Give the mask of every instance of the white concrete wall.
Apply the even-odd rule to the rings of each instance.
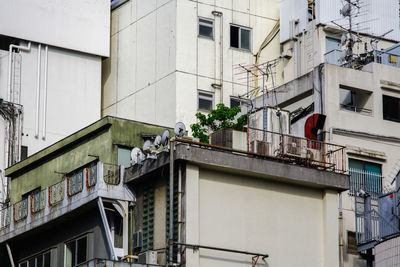
[[[101,87],[101,57],[52,47],[48,47],[47,101],[46,131],[43,136],[44,112],[45,98],[44,94],[45,64],[45,50],[43,44],[41,54],[40,108],[39,115],[39,136],[35,138],[36,100],[37,64],[38,45],[33,44],[30,52],[20,52],[21,62],[21,86],[20,103],[23,107],[23,130],[22,145],[28,146],[28,156],[33,154],[47,146],[100,119]],[[0,51],[0,98],[7,99],[8,51]],[[0,169],[4,168],[4,145],[1,141],[0,146]],[[2,137],[4,126],[2,119],[0,130]]]
[[[252,1],[248,0],[202,1],[178,0],[150,1],[140,0],[128,2],[112,12],[111,49],[111,57],[103,63],[103,115],[111,114],[132,119],[169,126],[173,126],[178,121],[183,121],[187,127],[196,120],[194,115],[197,111],[197,91],[202,90],[214,93],[215,103],[223,102],[228,106],[232,95],[236,96],[246,92],[246,80],[240,79],[246,75],[237,76],[236,65],[240,63],[248,64],[256,62],[254,55],[266,36],[279,18],[279,0],[262,0]],[[248,51],[230,48],[230,23],[252,28],[252,50]],[[198,37],[198,16],[214,19],[214,39]],[[220,83],[221,51],[221,42],[223,54],[223,97],[220,89],[214,89],[211,84]],[[213,10],[223,12],[222,18],[212,15]]]
[[[258,261],[261,266],[338,266],[338,196],[336,192],[319,190],[279,183],[240,175],[211,171],[189,165],[186,177],[186,205],[187,210],[186,219],[186,242],[208,246],[212,246],[270,254],[268,259]],[[187,248],[186,253],[187,266],[251,266],[251,256],[202,249],[193,252]]]
[[[17,38],[41,43],[102,56],[109,56],[110,15],[110,0],[88,0],[84,1],[76,0],[63,1],[49,0],[37,0],[33,1],[25,0],[15,0],[11,1],[1,1],[0,6],[0,34]]]

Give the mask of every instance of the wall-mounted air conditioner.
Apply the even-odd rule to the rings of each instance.
[[[138,262],[141,264],[147,264],[156,265],[157,263],[157,251],[146,251],[146,252],[139,254],[139,257]]]

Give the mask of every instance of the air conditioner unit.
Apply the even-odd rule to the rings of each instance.
[[[142,246],[142,232],[140,231],[138,231],[133,234],[133,238],[132,243],[133,241],[133,246],[134,250],[136,248],[141,248]]]
[[[139,257],[138,262],[141,264],[147,264],[156,265],[157,263],[157,251],[146,251],[146,252],[139,254]]]
[[[265,155],[269,155],[269,148],[270,144],[268,142],[260,141],[256,141],[257,146],[256,148],[257,154]]]
[[[307,140],[299,138],[291,137],[287,137],[287,141],[285,145],[285,154],[286,154],[294,156],[306,158],[307,146]]]

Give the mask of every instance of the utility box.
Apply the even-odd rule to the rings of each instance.
[[[157,251],[146,251],[146,252],[139,254],[138,258],[139,256],[138,262],[141,264],[147,264],[156,265],[157,263]]]
[[[247,133],[245,132],[235,130],[231,129],[223,129],[215,132],[211,134],[211,144],[225,147],[230,148],[237,150],[247,151]]]

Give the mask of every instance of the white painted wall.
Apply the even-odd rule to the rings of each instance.
[[[269,254],[269,258],[265,259],[266,263],[259,259],[260,266],[338,266],[338,197],[337,192],[313,189],[268,181],[243,175],[235,175],[226,173],[211,171],[189,165],[186,177],[186,224],[186,242],[190,243],[263,253]],[[251,266],[251,256],[202,249],[195,251],[188,249],[186,253],[187,266]]]
[[[20,52],[21,60],[21,104],[24,110],[23,137],[22,145],[28,146],[28,156],[86,126],[100,118],[101,89],[101,57],[53,47],[48,47],[47,101],[47,112],[45,137],[42,132],[44,120],[44,106],[45,50],[43,44],[41,55],[41,74],[39,124],[39,136],[35,138],[36,98],[37,62],[38,46],[33,44],[30,52]],[[7,99],[8,55],[8,51],[0,51],[0,98]],[[4,169],[4,146],[3,141],[0,145],[0,169]],[[0,137],[3,136],[4,124],[1,120],[0,129]]]
[[[112,11],[111,50],[111,57],[103,63],[103,90],[102,115],[112,115],[169,126],[173,126],[178,121],[182,121],[188,126],[195,121],[194,115],[197,111],[197,89],[214,93],[216,103],[222,102],[229,106],[231,96],[246,93],[246,80],[238,79],[246,76],[233,75],[238,71],[233,68],[240,63],[250,64],[256,62],[253,53],[257,52],[260,45],[279,17],[279,0],[233,0],[217,1],[164,0],[152,1],[140,0],[128,2]],[[252,28],[252,50],[248,51],[230,48],[230,23]],[[213,40],[198,37],[198,16],[214,19],[215,35]],[[223,54],[223,95],[220,89],[214,89],[211,84],[220,82],[221,52],[221,42]],[[212,15],[213,10],[223,12],[222,18]]]
[[[3,35],[50,45],[63,48],[84,52],[101,56],[109,56],[110,17],[110,0],[88,0],[84,1],[76,0],[70,0],[66,1],[58,0],[37,0],[33,1],[25,0],[14,0],[12,1],[1,1],[0,6],[0,34]]]

